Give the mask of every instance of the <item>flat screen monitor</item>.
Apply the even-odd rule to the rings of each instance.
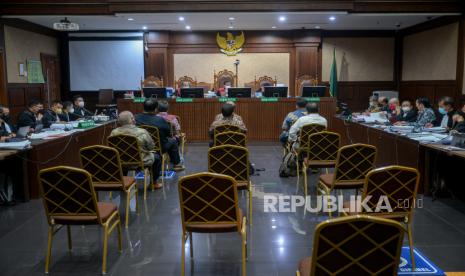
[[[145,98],[166,98],[166,89],[165,87],[159,88],[161,87],[146,87],[144,88],[143,89],[143,93]]]
[[[265,86],[264,89],[264,97],[280,97],[284,98],[287,97],[288,93],[288,87],[283,87],[269,86]]]
[[[304,86],[302,92],[302,97],[323,97],[325,96],[326,86]]]
[[[181,92],[181,98],[203,98],[204,96],[204,90],[202,87],[199,87],[195,88],[181,88],[180,94]]]
[[[251,96],[251,88],[243,87],[245,88],[241,88],[235,87],[237,88],[228,88],[228,97],[235,98],[250,98]]]

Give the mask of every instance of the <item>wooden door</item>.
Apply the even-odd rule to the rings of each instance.
[[[41,60],[44,79],[45,80],[44,87],[44,97],[43,101],[46,106],[50,106],[48,105],[55,100],[60,100],[60,65],[58,57],[54,55],[41,54]]]

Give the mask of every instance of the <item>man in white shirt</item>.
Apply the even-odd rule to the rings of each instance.
[[[317,103],[313,102],[311,102],[306,105],[307,115],[300,117],[292,126],[289,132],[289,141],[293,142],[297,141],[297,138],[301,129],[304,125],[311,124],[318,124],[327,127],[327,120],[323,117],[318,114],[319,110]]]

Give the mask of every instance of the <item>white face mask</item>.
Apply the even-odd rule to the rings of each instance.
[[[404,106],[406,107],[402,107],[402,111],[404,112],[408,112],[412,109],[410,107]]]
[[[78,101],[78,106],[82,108],[83,108],[85,104],[84,101],[80,101],[79,103]]]
[[[70,108],[68,112],[70,113],[74,113],[74,108],[71,108],[71,110]]]

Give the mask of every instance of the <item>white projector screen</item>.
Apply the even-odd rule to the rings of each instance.
[[[137,90],[140,86],[140,81],[144,74],[144,65],[143,40],[117,40],[101,41],[71,40],[69,43],[70,85],[71,91],[97,91],[101,89],[126,90]]]

